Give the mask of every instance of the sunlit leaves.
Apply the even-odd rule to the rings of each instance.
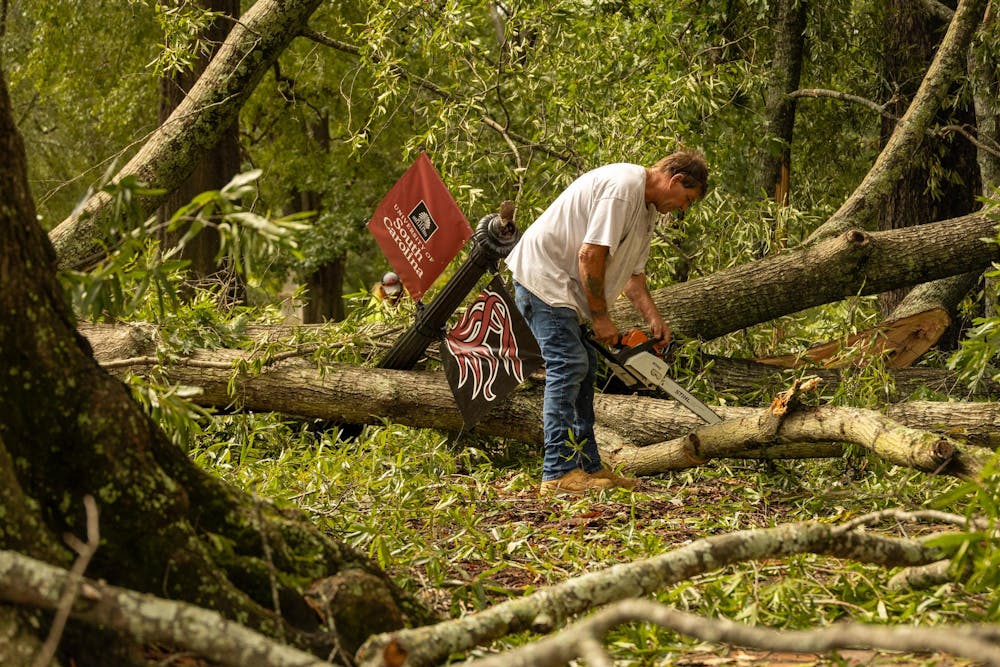
[[[157,21],[163,33],[163,41],[159,55],[149,66],[159,76],[191,70],[197,61],[211,53],[214,46],[203,37],[211,23],[224,14],[206,10],[198,3],[181,0],[170,0],[166,2],[156,1],[151,3]]]
[[[161,247],[158,234],[160,226],[155,218],[138,225],[134,219],[136,198],[156,193],[138,184],[132,176],[104,189],[113,197],[114,219],[129,229],[109,229],[107,236],[117,243],[106,256],[89,272],[65,271],[63,277],[73,304],[79,314],[91,320],[135,318],[139,313],[156,321],[166,317],[168,307],[177,306],[177,292],[185,277],[186,261],[175,259],[186,244],[200,233],[217,233],[221,239],[218,263],[223,266],[229,265],[252,285],[266,269],[275,253],[296,253],[298,234],[309,228],[303,221],[309,217],[308,213],[277,217],[262,215],[253,209],[259,170],[237,176],[221,190],[203,192],[181,208],[163,225],[167,230],[184,232],[175,245],[166,249]],[[151,311],[143,309],[148,302],[156,305]]]

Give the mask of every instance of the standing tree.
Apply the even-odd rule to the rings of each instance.
[[[86,341],[79,335],[56,274],[55,252],[37,221],[27,180],[24,145],[13,121],[5,79],[0,70],[0,146],[5,157],[0,168],[0,362],[6,378],[0,385],[0,503],[6,515],[0,527],[0,546],[64,568],[74,563],[74,553],[63,536],[87,537],[86,498],[94,498],[99,512],[100,543],[89,564],[88,575],[134,590],[152,592],[206,607],[270,636],[283,637],[290,644],[326,655],[338,647],[351,652],[376,628],[392,629],[411,613],[421,614],[371,562],[346,546],[329,539],[300,516],[289,516],[266,502],[237,492],[195,466],[182,450],[171,442],[132,399],[126,386],[99,368]],[[139,647],[131,638],[70,623],[59,647],[64,663],[115,665],[136,664]],[[0,604],[0,637],[0,663],[25,665],[40,646],[49,624],[42,613]],[[324,629],[305,602],[304,593],[310,583],[333,576],[348,580],[356,596],[337,598],[345,613],[334,615]]]
[[[207,64],[219,49],[240,14],[239,0],[203,0],[195,11],[209,12],[213,17],[204,32],[195,38],[196,47],[190,50],[196,54],[195,61],[165,74],[160,80],[160,124],[165,123],[175,109],[181,104],[204,71]],[[222,189],[240,170],[240,152],[238,123],[236,118],[225,124],[214,146],[208,148],[190,176],[175,190],[167,196],[160,210],[160,217],[168,221],[177,209],[185,205],[202,192]],[[194,279],[201,280],[212,276],[220,270],[217,259],[220,249],[219,235],[209,233],[196,236],[184,245],[179,257],[190,261],[190,270]],[[165,239],[168,249],[188,232],[188,225],[182,225],[173,232],[165,233]]]

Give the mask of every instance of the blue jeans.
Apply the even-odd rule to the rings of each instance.
[[[602,465],[594,434],[594,389],[597,367],[597,352],[587,341],[574,309],[548,305],[522,286],[515,282],[515,301],[538,343],[544,360],[546,374],[543,405],[544,451],[542,481],[556,479],[578,467],[591,474],[601,469]]]

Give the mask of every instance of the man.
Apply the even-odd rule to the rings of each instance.
[[[540,495],[573,494],[616,487],[632,489],[637,481],[616,475],[602,465],[594,435],[594,389],[597,367],[597,351],[587,341],[587,325],[599,343],[616,345],[619,331],[608,315],[608,307],[623,291],[646,321],[653,338],[668,341],[672,332],[654,304],[646,284],[644,271],[657,215],[675,212],[681,215],[706,193],[708,174],[704,156],[698,151],[683,148],[649,167],[625,163],[611,164],[589,171],[570,184],[528,229],[505,260],[514,277],[516,302],[539,344],[546,368],[543,408],[544,444],[543,471]]]

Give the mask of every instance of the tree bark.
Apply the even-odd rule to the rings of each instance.
[[[298,650],[284,646],[212,611],[123,589],[92,579],[84,579],[80,584],[81,589],[72,607],[73,618],[95,626],[115,628],[143,641],[171,645],[193,652],[218,664],[233,667],[264,665],[279,667],[328,667],[330,663]],[[11,551],[0,551],[0,599],[23,606],[53,610],[58,608],[63,589],[71,583],[67,571]]]
[[[798,88],[801,79],[804,39],[809,3],[802,0],[781,0],[773,11],[774,54],[769,71],[769,83],[765,94],[764,145],[760,160],[760,183],[762,191],[771,195],[779,206],[788,206],[791,163],[791,152],[797,99],[789,95]],[[776,248],[784,247],[785,239],[782,230],[775,229],[772,240]]]
[[[879,229],[895,229],[968,214],[977,208],[976,197],[981,189],[977,172],[975,146],[953,133],[925,136],[901,171],[895,185],[881,203],[877,216]],[[883,117],[882,133],[884,143],[889,140],[895,130],[895,118],[903,115],[932,59],[937,40],[938,22],[916,4],[903,0],[894,0],[884,6],[883,79],[886,83],[886,93],[894,98],[888,109],[893,118]],[[972,109],[956,104],[955,108],[941,108],[932,121],[938,125],[971,125],[975,120]],[[906,287],[879,294],[880,311],[887,317],[907,294]],[[948,174],[959,174],[962,180],[956,183]],[[944,174],[935,176],[935,169]]]
[[[1000,79],[990,45],[995,38],[999,26],[995,7],[991,4],[987,9],[983,22],[968,56],[968,69],[973,88],[973,98],[976,115],[976,127],[979,146],[978,159],[984,195],[996,196],[996,187],[1000,187]]]
[[[829,442],[851,443],[864,447],[889,463],[937,474],[948,474],[968,479],[980,472],[992,455],[992,451],[974,447],[965,447],[945,436],[906,427],[876,412],[859,409],[824,407],[800,411],[785,417],[778,428],[764,437],[757,427],[766,410],[741,418],[699,427],[682,437],[643,447],[621,447],[602,455],[602,460],[628,474],[639,476],[699,466],[714,458],[734,457],[746,458],[748,452],[758,451],[765,456],[770,446],[788,444],[818,443],[825,454],[830,451],[826,446]]]
[[[702,354],[695,369],[716,391],[733,391],[739,393],[761,392],[770,388],[775,392],[788,382],[787,368],[793,367],[803,354],[787,356],[789,366],[775,365],[758,360],[735,359]],[[942,369],[918,367],[887,369],[887,382],[884,386],[884,400],[893,403],[907,400],[915,393],[927,390],[945,395],[954,394],[969,398],[991,399],[1000,396],[1000,384],[986,378],[974,388],[963,385],[955,372]],[[846,373],[855,372],[852,367],[833,367],[824,366],[809,367],[808,374],[818,376],[829,386],[836,386],[844,380]]]
[[[161,221],[167,221],[177,209],[187,204],[197,195],[206,191],[221,190],[240,170],[240,152],[238,126],[238,113],[221,131],[217,143],[206,150],[204,156],[198,161],[191,174],[177,189],[167,195],[159,213]],[[199,5],[207,11],[221,12],[201,38],[214,46],[209,54],[200,56],[190,70],[163,77],[160,83],[160,124],[166,124],[174,110],[181,105],[206,68],[207,61],[216,53],[240,15],[239,0],[200,0]],[[217,259],[221,244],[218,234],[203,233],[190,240],[178,257],[190,261],[189,269],[197,281],[208,278],[219,270]],[[184,227],[173,232],[164,232],[164,239],[168,248],[176,244],[188,230]]]
[[[903,229],[870,233],[856,230],[693,280],[656,290],[653,294],[655,303],[678,336],[707,340],[810,307],[839,300],[849,296],[876,294],[899,286],[912,285],[984,269],[1000,257],[1000,247],[988,241],[996,232],[996,220],[985,215],[971,214],[960,218]],[[610,310],[613,319],[621,329],[643,325],[643,320],[626,299],[618,299]]]
[[[114,177],[114,183],[133,175],[139,181],[171,192],[177,189],[192,173],[205,154],[235,121],[240,110],[260,80],[291,41],[305,27],[310,16],[320,4],[320,0],[258,0],[241,18],[189,94],[137,153]],[[102,256],[108,228],[127,222],[118,218],[111,195],[99,191],[49,233],[63,268],[83,268]],[[144,216],[151,214],[164,200],[163,194],[138,198],[137,204]]]
[[[761,409],[728,407],[716,409],[727,421],[708,436],[699,419],[675,402],[644,397],[599,394],[594,405],[599,425],[615,434],[603,444],[602,454],[614,463],[625,463],[627,471],[648,475],[698,464],[716,455],[735,458],[837,456],[841,449],[828,446],[802,447],[801,442],[857,442],[894,463],[931,472],[938,471],[965,476],[983,465],[977,448],[948,442],[949,452],[920,459],[919,451],[933,451],[941,436],[907,431],[893,421],[875,413],[829,408],[823,413],[807,413],[795,418],[787,433],[776,431],[767,441],[749,442],[737,421],[757,419]],[[244,353],[232,350],[198,351],[186,358],[173,359],[160,367],[168,382],[199,388],[195,401],[204,406],[228,409],[235,401],[236,408],[351,424],[379,423],[385,416],[402,425],[463,433],[467,429],[442,371],[400,371],[345,365],[327,366],[322,369],[290,352],[270,360],[262,357],[263,371],[253,375],[241,372],[252,360]],[[494,409],[474,428],[477,433],[541,444],[541,385],[531,381]],[[116,373],[141,372],[162,361],[149,355],[122,359],[103,359]],[[986,405],[980,414],[984,418],[977,428],[988,433],[993,413]],[[690,444],[702,441],[715,443],[703,452]],[[674,438],[683,440],[647,450],[647,446]],[[936,427],[925,423],[928,430],[942,428],[940,421]]]
[[[705,618],[644,599],[630,599],[614,603],[558,633],[499,655],[492,655],[466,663],[464,667],[560,667],[581,658],[588,664],[612,664],[612,659],[599,640],[615,626],[630,623],[654,623],[675,632],[711,643],[753,648],[769,652],[824,653],[840,649],[869,649],[899,651],[910,653],[944,652],[988,665],[1000,665],[1000,653],[990,629],[973,625],[942,627],[896,627],[847,622],[838,622],[829,627],[806,630],[795,630],[751,626],[724,618]]]

